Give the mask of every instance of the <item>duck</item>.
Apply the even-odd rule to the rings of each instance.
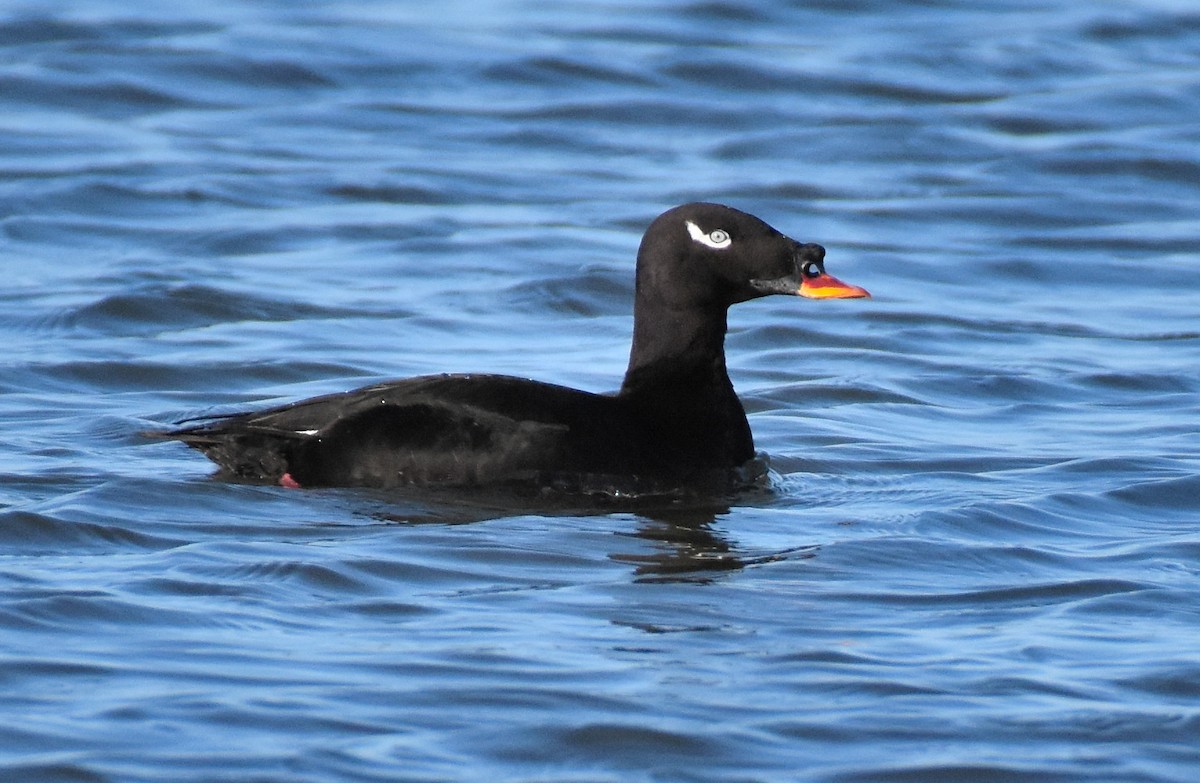
[[[747,481],[746,466],[755,463],[756,453],[749,421],[728,374],[724,350],[729,307],[773,294],[820,300],[870,297],[864,288],[843,282],[825,271],[825,249],[819,244],[796,241],[753,215],[725,205],[698,201],[671,208],[652,220],[643,236],[636,257],[632,342],[627,369],[617,392],[599,393],[502,374],[436,374],[386,382],[255,411],[188,419],[154,435],[198,449],[217,465],[217,478],[294,488],[329,487],[527,487],[541,491],[654,493],[686,489],[726,493]]]

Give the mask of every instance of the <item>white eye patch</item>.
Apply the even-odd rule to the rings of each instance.
[[[706,234],[698,225],[688,220],[686,224],[689,234],[693,240],[708,247],[715,249],[723,249],[731,245],[732,240],[728,233],[724,230],[720,229],[716,229]]]

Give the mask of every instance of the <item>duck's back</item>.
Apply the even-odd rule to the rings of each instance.
[[[167,434],[203,451],[228,475],[252,481],[294,482],[302,486],[476,485],[529,480],[552,473],[634,474],[655,472],[653,449],[646,437],[645,423],[622,399],[514,377],[491,375],[441,375],[414,378],[316,398],[259,412],[211,419]]]

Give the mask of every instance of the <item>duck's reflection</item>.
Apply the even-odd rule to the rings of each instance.
[[[467,503],[461,495],[452,499],[441,493],[422,493],[423,497],[410,493],[402,509],[395,508],[395,496],[390,496],[387,511],[375,510],[370,516],[390,523],[413,524],[467,524],[532,513],[545,516],[584,516],[631,515],[635,525],[627,532],[618,533],[618,540],[629,544],[607,554],[611,560],[632,566],[635,581],[674,581],[705,582],[714,580],[721,574],[754,565],[786,559],[813,557],[816,546],[792,548],[784,551],[752,552],[739,548],[719,528],[719,521],[731,512],[732,505],[723,501],[663,502],[641,501],[584,505],[573,503],[541,503],[532,509],[527,499],[508,496],[474,497]]]
[[[739,550],[716,526],[718,519],[729,512],[729,506],[722,507],[661,509],[640,514],[638,528],[626,535],[650,542],[654,551],[637,553],[610,553],[611,560],[633,565],[636,581],[675,581],[706,582],[715,580],[720,574],[759,564],[797,557],[813,557],[816,546],[802,547],[777,552],[753,553]]]
[[[638,528],[626,535],[651,543],[652,551],[636,553],[612,552],[609,557],[615,561],[634,565],[634,576],[641,580],[665,580],[684,579],[701,582],[720,572],[739,569],[744,565],[728,540],[713,528],[717,518],[729,511],[728,505],[723,507],[667,509],[644,511],[640,514]]]

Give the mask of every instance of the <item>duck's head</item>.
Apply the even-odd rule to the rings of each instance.
[[[639,248],[637,282],[639,296],[650,295],[673,308],[724,306],[771,294],[785,294],[817,299],[870,297],[865,289],[842,282],[825,271],[823,246],[795,241],[752,215],[720,204],[697,202],[676,207],[660,215],[648,228]]]

